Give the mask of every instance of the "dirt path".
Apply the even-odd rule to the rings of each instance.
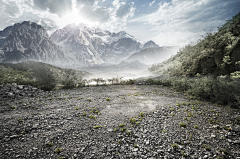
[[[214,158],[218,157],[229,158],[239,158],[240,154],[240,111],[231,109],[227,107],[220,107],[209,103],[197,101],[189,100],[183,94],[174,92],[166,88],[159,86],[144,86],[134,85],[130,86],[115,85],[111,86],[103,86],[87,87],[70,90],[62,90],[45,93],[44,95],[32,98],[2,102],[0,117],[0,158],[96,158],[180,158],[185,156],[187,158]]]

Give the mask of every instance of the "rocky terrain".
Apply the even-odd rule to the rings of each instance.
[[[197,158],[240,158],[240,111],[231,109],[227,106],[223,107],[201,101],[191,100],[182,93],[175,92],[164,87],[153,85],[117,85],[86,87],[69,90],[59,90],[51,92],[45,92],[26,86],[8,85],[0,87],[0,127],[0,158],[24,158],[28,159],[41,158]],[[25,94],[20,96],[15,95],[18,91]]]

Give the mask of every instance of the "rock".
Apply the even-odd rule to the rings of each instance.
[[[138,148],[134,148],[133,151],[133,152],[137,152],[138,150]]]
[[[23,89],[24,85],[18,85],[17,88],[21,90]]]
[[[239,144],[240,144],[240,140],[236,140],[232,143]]]

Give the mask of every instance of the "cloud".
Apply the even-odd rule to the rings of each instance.
[[[153,0],[150,4],[149,2],[149,6],[152,6],[155,2],[155,0]]]
[[[43,11],[49,11],[50,13],[54,13],[58,15],[60,17],[64,16],[68,11],[69,13],[72,9],[72,1],[70,0],[56,0],[58,1],[54,0],[33,0],[34,6],[35,9],[39,9]]]
[[[134,15],[135,9],[131,4],[125,4],[121,5],[117,10],[116,13],[116,17],[121,18],[125,17],[132,16]]]
[[[115,6],[117,6],[119,4],[120,0],[115,0],[111,3]]]
[[[0,10],[1,8],[1,12],[0,13],[4,15],[8,16],[12,18],[19,18],[17,17],[21,16],[22,12],[21,6],[18,1],[10,0],[6,1],[8,0],[2,0],[1,2],[0,0],[1,5]]]
[[[156,33],[153,39],[158,39],[159,43],[167,43],[174,45],[178,44],[177,40],[183,45],[190,42],[189,41],[193,41],[199,37],[204,34],[204,29],[216,31],[218,26],[223,24],[226,17],[236,14],[238,14],[233,12],[239,11],[240,2],[237,0],[228,0],[230,1],[222,0],[173,0],[170,2],[159,2],[159,7],[157,11],[153,13],[135,18],[129,21],[131,23],[146,23],[150,28],[148,31]],[[165,41],[169,36],[171,37],[168,42]]]

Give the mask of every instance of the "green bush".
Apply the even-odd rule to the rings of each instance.
[[[226,77],[221,77],[215,78],[207,77],[189,78],[185,77],[181,78],[178,78],[174,77],[176,78],[171,78],[156,80],[150,80],[150,79],[147,81],[151,81],[151,84],[157,84],[165,86],[172,88],[177,91],[180,91],[185,92],[190,96],[192,96],[199,99],[208,101],[224,105],[229,105],[233,107],[234,108],[240,108],[240,90],[239,79]]]
[[[15,83],[24,85],[31,84],[31,85],[35,84],[35,82],[32,71],[31,70],[27,71],[21,71],[14,69],[8,67],[8,68],[3,67],[5,66],[0,65],[0,84]]]
[[[240,31],[240,12],[230,20],[227,21],[223,26],[219,27],[218,32],[212,32],[210,31],[205,34],[199,41],[194,44],[189,44],[184,47],[180,49],[176,55],[161,63],[153,65],[149,70],[154,73],[159,75],[163,74],[173,76],[194,76],[198,74],[205,75],[211,74],[216,76],[223,75],[229,75],[234,72],[240,71],[239,58],[236,54],[240,46],[240,42],[239,38],[240,34],[239,29]]]

